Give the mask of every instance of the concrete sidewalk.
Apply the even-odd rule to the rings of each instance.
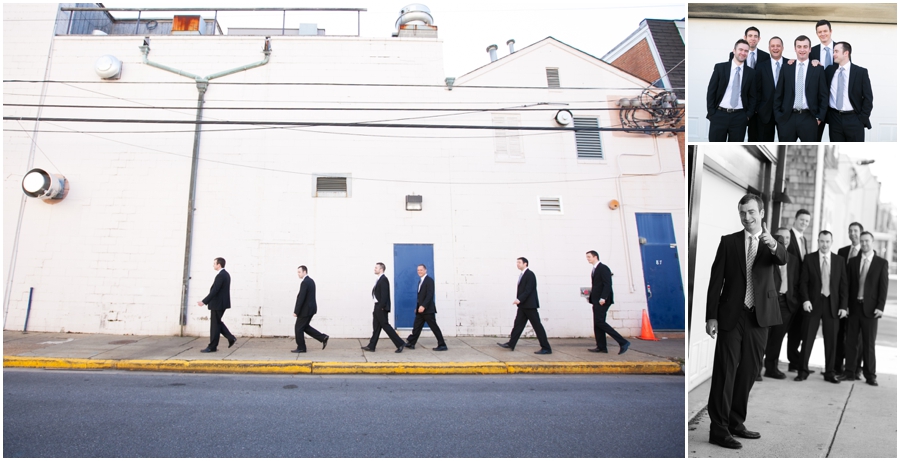
[[[808,380],[801,382],[792,381],[796,374],[790,371],[784,380],[766,378],[761,382],[756,382],[751,392],[746,427],[750,430],[760,432],[761,438],[756,440],[738,439],[744,447],[735,451],[709,443],[709,419],[705,403],[709,394],[709,379],[689,393],[688,458],[790,458],[794,457],[863,458],[897,458],[897,374],[878,373],[878,387],[869,386],[863,380],[835,384],[825,381],[819,371],[811,367],[812,372]],[[788,367],[783,362],[780,367],[783,371]]]
[[[6,331],[3,335],[4,367],[71,369],[103,369],[194,372],[311,374],[365,373],[388,374],[498,374],[521,373],[607,373],[682,374],[685,358],[683,333],[669,335],[656,333],[661,341],[647,341],[631,338],[631,346],[625,354],[617,356],[618,345],[610,341],[608,354],[587,352],[595,345],[593,338],[551,338],[552,355],[534,355],[540,348],[535,338],[522,338],[513,352],[495,344],[506,338],[484,337],[455,337],[446,339],[449,351],[437,352],[430,350],[437,345],[433,338],[423,338],[414,350],[405,349],[398,354],[389,339],[381,338],[376,352],[367,352],[360,349],[369,339],[331,338],[323,351],[319,342],[307,337],[308,353],[290,353],[296,346],[293,337],[239,338],[231,349],[223,338],[216,353],[200,353],[208,344],[207,337],[134,336]]]

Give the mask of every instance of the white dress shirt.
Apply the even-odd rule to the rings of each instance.
[[[777,87],[777,79],[778,75],[776,75],[776,67],[777,63],[781,63],[781,69],[779,70],[783,71],[785,62],[783,57],[780,58],[776,60],[774,59],[770,59],[772,76],[773,76],[773,80]]]
[[[719,105],[720,107],[734,109],[742,109],[742,98],[738,95],[736,108],[731,106],[731,101],[732,89],[735,71],[736,68],[741,68],[740,75],[742,86],[746,71],[743,64],[738,65],[734,64],[736,60],[732,60],[732,64],[729,75],[729,79],[724,96]]]
[[[837,94],[838,82],[840,75],[841,69],[844,69],[844,90],[842,111],[852,111],[853,109],[849,99],[849,79],[851,67],[851,62],[849,61],[835,70],[835,73],[831,83],[829,101],[829,107],[837,110],[837,102],[836,98]]]
[[[384,274],[379,274],[375,279],[375,285],[373,285],[373,289],[374,291],[374,286],[377,285],[377,284],[380,279],[380,278],[384,276]],[[378,301],[378,300],[375,296],[373,291],[373,299],[376,304]]]

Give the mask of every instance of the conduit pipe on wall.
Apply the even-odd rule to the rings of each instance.
[[[139,48],[143,55],[143,63],[150,66],[195,80],[198,91],[198,98],[192,158],[192,163],[187,218],[183,276],[179,322],[181,329],[180,333],[183,337],[186,323],[191,260],[193,223],[194,217],[196,185],[199,159],[200,131],[205,94],[210,80],[265,65],[269,62],[271,51],[270,37],[266,37],[263,50],[264,56],[263,60],[221,72],[211,74],[204,77],[154,62],[148,59],[150,49],[149,44],[149,36]]]

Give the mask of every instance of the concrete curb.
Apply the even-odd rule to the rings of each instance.
[[[34,357],[4,356],[3,368],[26,368],[92,370],[112,369],[131,371],[148,371],[206,373],[294,374],[680,374],[684,372],[677,362],[453,362],[360,362],[261,361],[201,360],[104,360]]]

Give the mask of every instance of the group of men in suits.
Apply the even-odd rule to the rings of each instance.
[[[816,23],[816,33],[820,43],[813,47],[809,37],[800,34],[793,42],[796,59],[786,59],[783,55],[785,44],[779,36],[772,37],[768,43],[769,52],[759,49],[760,33],[756,27],[747,27],[744,37],[736,42],[727,62],[716,64],[707,90],[707,118],[710,122],[708,138],[712,142],[743,142],[746,136],[749,142],[771,142],[775,140],[776,128],[780,142],[820,142],[827,122],[830,140],[836,142],[865,141],[865,128],[871,129],[870,117],[873,106],[873,93],[867,69],[851,63],[852,46],[847,42],[834,42],[831,38],[831,23],[825,19]]]
[[[858,355],[862,355],[863,373],[868,384],[877,386],[875,367],[875,337],[877,333],[877,319],[883,315],[888,286],[888,262],[876,255],[872,247],[875,237],[856,222],[849,227],[858,229],[853,244],[840,250],[846,257],[831,252],[833,235],[825,229],[818,234],[818,250],[810,253],[803,232],[810,222],[810,212],[798,210],[792,229],[778,228],[774,237],[768,233],[762,198],[748,193],[739,201],[738,208],[743,230],[721,238],[712,267],[706,305],[707,333],[717,339],[708,407],[710,418],[710,442],[727,448],[738,449],[743,445],[734,438],[758,439],[762,435],[745,427],[750,390],[760,374],[764,362],[768,378],[783,379],[787,376],[778,369],[778,359],[785,334],[794,325],[798,325],[801,350],[791,350],[798,345],[788,341],[789,371],[797,371],[796,381],[805,381],[809,375],[809,360],[821,321],[825,350],[824,380],[834,383],[857,379]],[[846,319],[846,337],[839,337],[841,319]],[[837,349],[844,350],[844,364],[837,358]]]

